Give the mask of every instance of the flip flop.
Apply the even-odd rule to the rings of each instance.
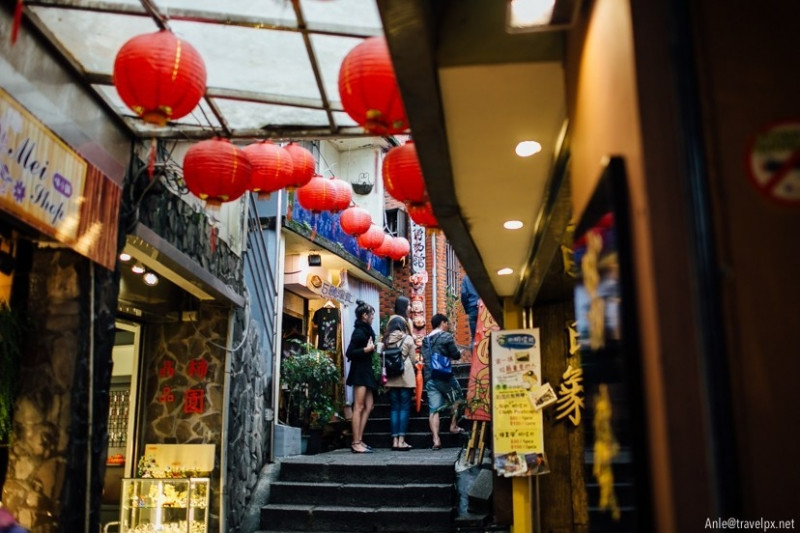
[[[441,444],[437,445],[433,445],[431,448],[431,450],[440,450],[441,448]]]
[[[456,431],[450,431],[451,434],[463,434],[468,432],[463,428],[459,427],[458,427]]]

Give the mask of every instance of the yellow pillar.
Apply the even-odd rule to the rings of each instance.
[[[512,508],[513,518],[512,533],[529,533],[533,531],[532,518],[532,498],[529,481],[528,477],[519,477],[517,478],[512,478]],[[504,329],[519,329],[525,327],[523,320],[523,310],[510,299],[506,298],[503,303],[504,323]]]

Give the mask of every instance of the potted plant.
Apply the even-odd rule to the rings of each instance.
[[[287,390],[286,414],[289,425],[300,427],[305,435],[314,435],[321,439],[321,430],[337,413],[333,399],[335,386],[340,380],[340,374],[336,365],[326,353],[305,342],[291,340],[298,348],[296,352],[286,357],[281,364],[281,382]]]

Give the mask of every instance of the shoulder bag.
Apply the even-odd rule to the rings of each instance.
[[[432,349],[432,344],[429,337],[425,337],[427,342],[430,354],[430,360],[431,374],[432,378],[440,380],[449,380],[452,376],[452,366],[450,358]]]

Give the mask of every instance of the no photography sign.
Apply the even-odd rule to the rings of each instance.
[[[791,121],[772,125],[757,133],[751,142],[747,155],[747,164],[750,178],[754,186],[771,201],[784,205],[795,206],[800,205],[800,121]]]

